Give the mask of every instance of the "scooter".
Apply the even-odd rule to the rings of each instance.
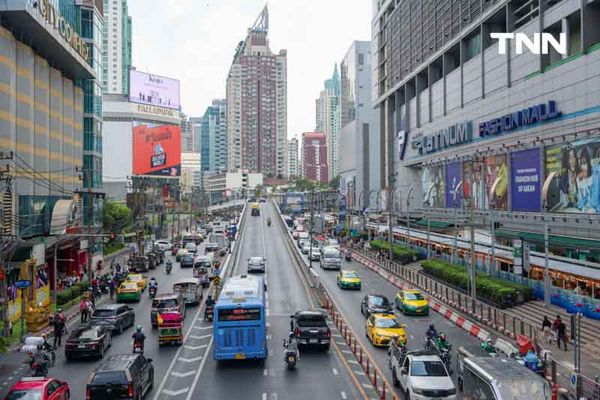
[[[148,290],[149,290],[149,296],[150,298],[154,298],[156,295],[157,291],[157,287],[155,286],[150,286]]]
[[[347,262],[351,262],[352,260],[352,256],[350,251],[347,251],[345,255],[345,259]]]
[[[166,273],[169,274],[171,273],[172,269],[172,263],[169,259],[169,261],[167,261],[166,266]]]
[[[283,345],[285,349],[284,353],[285,361],[287,369],[294,369],[296,366],[298,359],[298,354],[297,349],[293,348],[288,348],[289,344],[284,338],[283,343]]]
[[[206,306],[204,318],[205,321],[213,321],[214,315],[214,306]]]
[[[132,353],[134,354],[139,353],[139,354],[143,354],[144,350],[144,347],[142,342],[135,342],[134,340]]]

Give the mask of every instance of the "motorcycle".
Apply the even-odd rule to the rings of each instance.
[[[210,305],[212,306],[206,306],[204,318],[205,321],[213,321],[214,315],[214,306]]]
[[[345,259],[347,262],[351,262],[352,260],[352,256],[350,251],[347,251],[345,255]]]
[[[298,359],[298,353],[296,348],[291,348],[290,349],[289,344],[284,338],[283,343],[283,345],[285,349],[284,353],[284,357],[287,368],[288,369],[294,369],[296,366]]]
[[[268,219],[267,222],[268,227],[272,226],[271,225],[271,219]]]
[[[132,353],[134,354],[139,353],[139,354],[143,354],[144,350],[144,346],[142,342],[135,342],[134,340]]]
[[[157,287],[155,286],[150,286],[148,290],[149,296],[150,298],[154,298],[156,295],[157,291]]]
[[[35,354],[30,354],[29,360],[26,361],[30,368],[30,376],[35,377],[46,377],[48,374],[48,370],[52,360],[44,360],[42,361],[36,358]]]
[[[171,261],[167,261],[166,266],[166,273],[169,274],[171,273],[172,269],[172,263]]]
[[[452,374],[453,372],[451,368],[451,358],[450,347],[444,347],[446,348],[439,349],[439,356],[442,361],[445,365],[447,369],[449,374]]]

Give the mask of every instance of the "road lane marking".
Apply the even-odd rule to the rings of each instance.
[[[269,375],[268,374],[268,369],[265,368],[263,374],[265,376]]]
[[[200,326],[194,325],[194,329],[202,330],[206,330],[211,329],[214,327],[212,326]]]
[[[349,354],[353,354],[352,351],[348,350],[342,350],[341,349],[342,353]]]
[[[336,368],[332,368],[332,371],[335,376],[339,375],[338,374],[338,372]]]
[[[341,391],[340,394],[341,394],[341,398],[344,400],[348,399],[347,398],[347,396],[345,392],[343,391]]]
[[[353,370],[353,373],[360,376],[365,376],[366,374],[361,370]]]
[[[266,400],[268,399],[268,395],[267,393],[263,393],[262,396],[262,400]]]
[[[184,346],[185,348],[193,351],[201,349],[207,346],[208,345],[204,344],[202,345],[196,346],[186,345]]]
[[[177,372],[175,371],[171,372],[171,375],[177,377],[181,377],[179,378],[190,376],[195,374],[197,372],[193,370],[183,373]]]
[[[177,396],[185,393],[188,392],[189,388],[190,387],[178,390],[174,391],[176,390],[163,389],[162,392],[163,393],[168,395],[169,396]]]
[[[192,383],[191,389],[186,398],[186,400],[191,400],[193,394],[198,381],[202,371],[208,358],[209,357],[203,357],[203,358],[196,372],[196,374]],[[210,341],[208,345],[207,350],[205,354],[209,352],[211,347],[213,343],[213,338],[211,335]]]
[[[347,360],[348,363],[353,364],[357,364],[358,366],[359,362],[355,360]]]
[[[212,337],[212,334],[208,334],[199,336],[191,335],[190,336],[191,338],[198,339],[203,339],[207,338]]]
[[[201,360],[204,358],[201,356],[192,358],[179,357],[178,360],[180,361],[190,363],[196,362]]]
[[[362,395],[364,399],[369,399],[365,391],[360,385],[357,377],[351,373],[353,369],[349,365],[353,360],[346,360],[340,351],[339,347],[333,341],[333,347],[336,353],[342,364],[347,370],[349,375],[355,386]],[[355,363],[358,364],[358,362]]]

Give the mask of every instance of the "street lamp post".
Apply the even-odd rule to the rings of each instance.
[[[463,181],[460,181],[456,186],[453,191],[453,203],[455,207],[455,219],[454,224],[455,228],[453,248],[451,258],[451,264],[454,264],[456,257],[457,246],[458,236],[458,210],[459,208],[457,202],[457,196],[461,187],[462,187]]]
[[[392,190],[391,187],[388,191],[388,200],[387,198],[388,206],[388,241],[389,247],[388,252],[389,260],[392,261],[393,259],[393,253],[392,249],[393,239],[393,228],[392,211],[392,207],[393,202],[392,198],[396,188],[394,187]],[[391,176],[390,179],[390,185],[395,181],[395,177]]]
[[[410,237],[410,206],[411,194],[414,188],[414,185],[411,185],[407,194],[406,205],[407,203],[407,214],[406,212],[407,218],[407,246],[410,250],[411,246]]]

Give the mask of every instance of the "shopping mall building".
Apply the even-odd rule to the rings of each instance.
[[[447,0],[433,1],[411,0],[374,0],[373,45],[375,86],[374,105],[380,112],[382,143],[382,173],[393,190],[393,200],[401,214],[398,222],[403,226],[408,206],[422,230],[427,224],[440,235],[440,241],[432,243],[433,251],[440,253],[453,251],[448,244],[456,231],[463,238],[472,207],[477,222],[477,241],[484,246],[476,255],[479,266],[490,266],[490,243],[507,246],[505,251],[498,252],[495,267],[516,275],[523,269],[536,279],[544,265],[544,219],[549,229],[551,275],[556,286],[570,289],[579,281],[585,292],[600,294],[600,224],[600,0]],[[504,53],[490,33],[524,33],[533,40],[536,33],[550,33],[561,46],[549,46],[548,54],[536,54],[527,47],[518,52],[514,41],[508,42]],[[528,259],[510,251],[512,247],[522,247]],[[468,244],[460,255],[469,257]]]

